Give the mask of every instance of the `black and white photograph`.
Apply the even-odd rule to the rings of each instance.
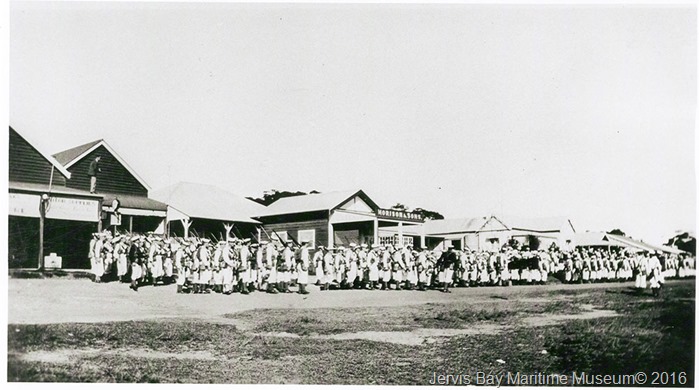
[[[6,383],[22,383],[420,386],[695,387],[697,30],[696,4],[366,2],[348,3],[196,1],[9,1],[7,22],[9,82],[7,242]]]

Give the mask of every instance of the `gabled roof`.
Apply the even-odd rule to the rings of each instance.
[[[575,230],[570,220],[565,217],[525,217],[501,216],[497,219],[509,228],[513,230],[523,230],[537,232],[554,232],[561,231],[566,224],[569,224],[574,233]]]
[[[353,190],[351,191],[341,191],[288,197],[279,199],[267,207],[263,212],[257,216],[261,217],[279,215],[293,214],[316,211],[332,210],[342,205],[356,196],[360,196],[373,210],[379,207],[361,190]]]
[[[90,150],[96,145],[103,141],[102,139],[94,141],[57,153],[52,156],[59,162],[64,165],[66,165],[70,163],[86,152]]]
[[[429,235],[434,234],[451,234],[456,233],[477,232],[485,225],[489,218],[482,217],[480,218],[461,218],[453,219],[431,220],[427,220],[424,224],[425,234]]]
[[[69,180],[72,174],[62,165],[62,163],[52,156],[47,154],[40,150],[36,148],[36,144],[32,142],[29,138],[24,135],[20,133],[10,126],[9,128],[11,132],[13,132],[23,139],[35,150],[39,153],[57,169],[58,169],[60,173],[64,175]]]
[[[612,242],[607,238],[606,233],[602,232],[582,232],[580,233],[576,233],[574,237],[576,247],[577,246],[617,246],[617,242]]]
[[[148,191],[152,188],[140,177],[134,169],[130,167],[126,161],[113,149],[108,145],[104,139],[100,139],[54,154],[54,157],[64,165],[66,170],[96,149],[101,146],[105,147],[112,156],[131,173],[132,176],[144,186]]]
[[[251,218],[264,212],[265,206],[212,185],[185,182],[181,182],[167,187],[152,191],[149,195],[153,198],[169,205],[192,218],[198,218],[237,222],[253,223],[260,224]]]

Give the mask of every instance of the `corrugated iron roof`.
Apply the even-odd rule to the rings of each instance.
[[[253,220],[252,217],[263,213],[266,208],[255,202],[212,185],[185,182],[181,182],[158,190],[151,191],[150,196],[175,208],[191,217],[235,222],[258,223],[260,221]]]
[[[550,232],[561,231],[565,224],[570,224],[570,225],[574,232],[571,221],[566,217],[527,217],[505,216],[498,216],[497,218],[504,224],[511,229],[532,231],[535,232]]]
[[[660,245],[659,247],[663,249],[665,252],[675,254],[679,254],[686,253],[686,252],[676,248],[664,245]]]
[[[487,218],[483,217],[478,218],[462,218],[452,219],[432,220],[428,220],[424,222],[425,234],[429,235],[434,234],[447,234],[473,232],[479,231],[482,226],[487,222]]]
[[[351,191],[341,191],[304,195],[282,198],[269,205],[261,214],[256,215],[262,217],[267,216],[292,214],[315,211],[331,210],[341,205],[346,201],[359,193],[364,193],[360,190],[353,190]]]
[[[611,240],[619,242],[626,245],[628,247],[636,248],[645,251],[653,252],[657,250],[662,250],[662,249],[646,243],[626,237],[618,235],[608,234],[607,233],[607,237]]]
[[[576,233],[574,237],[576,246],[617,246],[617,242],[612,242],[606,237],[606,233],[602,232],[582,232],[580,233]]]
[[[100,139],[66,150],[55,154],[53,156],[57,161],[63,165],[65,165],[72,161],[79,156],[104,140]]]

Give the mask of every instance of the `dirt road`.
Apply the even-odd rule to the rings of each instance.
[[[234,294],[229,296],[218,294],[175,294],[175,286],[142,287],[138,292],[131,291],[126,284],[112,283],[96,284],[84,279],[10,279],[8,287],[8,324],[35,324],[81,322],[97,322],[192,317],[204,318],[217,317],[225,314],[254,309],[285,308],[325,308],[395,306],[456,301],[465,301],[475,302],[506,298],[511,300],[530,299],[532,294],[558,290],[601,289],[622,289],[632,287],[632,283],[616,283],[585,285],[563,285],[463,288],[453,288],[451,295],[436,291],[362,291],[358,290],[320,291],[314,286],[310,286],[311,294],[305,296],[297,294],[282,294],[272,295],[258,292],[248,295]]]

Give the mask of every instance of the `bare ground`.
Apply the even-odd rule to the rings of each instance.
[[[471,303],[490,302],[500,300],[520,300],[524,302],[549,302],[552,298],[539,296],[544,291],[577,291],[581,290],[632,287],[631,283],[618,283],[575,285],[562,285],[462,288],[452,288],[449,295],[438,291],[366,291],[354,290],[320,291],[314,286],[309,286],[310,294],[305,296],[297,294],[280,294],[272,295],[261,292],[256,292],[246,296],[238,294],[227,296],[219,294],[175,294],[175,285],[140,288],[138,292],[131,291],[126,284],[106,283],[98,284],[82,279],[10,279],[8,289],[8,324],[35,324],[118,321],[175,318],[214,318],[226,314],[256,309],[302,309],[325,308],[387,307],[436,303],[463,302]]]

